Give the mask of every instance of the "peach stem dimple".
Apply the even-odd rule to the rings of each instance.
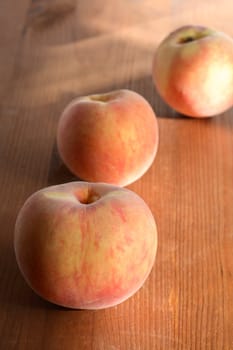
[[[181,44],[183,44],[194,41],[197,39],[191,36],[186,36],[188,37],[180,38],[178,42]]]
[[[82,204],[86,204],[87,205],[96,202],[100,197],[101,196],[92,189],[84,188],[83,189],[76,191],[74,194],[78,201]]]
[[[178,37],[177,43],[180,44],[184,44],[198,40],[206,37],[208,33],[207,32],[202,30],[203,31],[198,31],[190,33],[186,33],[186,36],[184,35],[180,37]]]
[[[112,99],[112,95],[109,93],[106,94],[92,95],[89,97],[92,101],[103,102],[107,102],[111,100]]]

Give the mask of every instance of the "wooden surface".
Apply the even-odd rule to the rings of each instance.
[[[1,0],[0,7],[0,197],[0,349],[44,350],[163,350],[177,349],[233,350],[233,109],[213,119],[197,120],[181,117],[164,104],[155,91],[151,79],[151,63],[154,51],[160,40],[173,29],[184,24],[203,24],[218,28],[233,36],[232,16],[233,10],[232,1],[140,0],[83,0],[78,1],[56,0]],[[117,307],[99,311],[79,311],[63,309],[43,301],[32,292],[22,278],[17,267],[12,244],[15,220],[19,209],[30,194],[45,186],[75,179],[62,164],[56,152],[55,137],[58,118],[65,105],[75,96],[111,90],[118,88],[130,88],[142,94],[151,104],[159,117],[160,143],[158,154],[152,167],[142,178],[129,187],[143,197],[150,207],[158,224],[159,242],[157,259],[151,274],[143,287],[136,295]]]

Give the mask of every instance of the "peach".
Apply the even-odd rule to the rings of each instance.
[[[123,186],[130,184],[140,178],[147,170],[151,165],[156,155],[158,144],[158,126],[156,117],[149,103],[141,96],[135,92],[128,90],[117,90],[105,94],[80,97],[71,102],[64,111],[59,121],[57,133],[57,142],[59,154],[66,165],[75,175],[84,180],[94,182],[103,182]]]
[[[206,117],[215,115],[223,112],[233,105],[233,39],[224,33],[206,27],[189,25],[179,28],[166,37],[157,48],[154,58],[152,72],[154,82],[157,89],[162,98],[173,108],[179,112],[188,116],[199,117]]]
[[[20,211],[16,221],[14,243],[17,262],[22,274],[29,285],[36,293],[45,299],[56,304],[70,308],[89,309],[99,309],[117,305],[131,296],[141,287],[151,271],[155,258],[157,246],[157,231],[155,221],[149,208],[139,196],[130,190],[108,184],[98,183],[72,182],[65,184],[48,187],[33,194],[25,203]]]

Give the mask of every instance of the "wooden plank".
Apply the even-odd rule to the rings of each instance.
[[[233,281],[232,237],[233,171],[233,110],[215,118],[200,120],[180,117],[163,102],[157,94],[151,81],[151,62],[156,45],[166,34],[177,26],[190,22],[214,26],[233,35],[231,23],[232,6],[229,1],[223,0],[220,9],[215,0],[200,2],[175,0],[162,2],[121,0],[117,2],[109,1],[36,0],[20,2],[6,1],[0,5],[1,35],[0,75],[3,83],[0,88],[1,145],[0,150],[1,171],[0,176],[0,196],[2,200],[0,223],[2,228],[0,236],[0,349],[71,349],[109,350],[214,349],[233,349]],[[143,197],[156,217],[159,234],[159,245],[157,259],[151,274],[143,287],[136,295],[117,307],[99,311],[82,311],[66,310],[43,301],[28,288],[17,268],[12,244],[15,218],[20,207],[31,193],[45,186],[75,179],[62,163],[57,155],[55,139],[58,118],[65,105],[75,96],[125,87],[143,94],[159,116],[160,138],[159,152],[153,165],[143,177],[129,187]]]
[[[1,79],[0,92],[0,98],[4,93],[8,85],[9,80],[14,72],[14,68],[17,63],[17,57],[19,52],[23,34],[23,30],[27,13],[28,6],[29,0],[23,0],[19,2],[16,2],[12,0],[2,0],[0,6],[0,21],[1,25],[0,38],[1,47],[0,64],[0,75]]]

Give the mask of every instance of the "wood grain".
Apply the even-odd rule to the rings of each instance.
[[[166,106],[156,93],[151,80],[151,62],[156,45],[170,31],[180,25],[191,23],[210,25],[233,35],[231,1],[221,0],[221,7],[217,0],[199,1],[181,1],[123,0],[115,1],[23,0],[19,1],[3,0],[0,5],[0,78],[0,141],[0,196],[1,200],[0,221],[0,349],[103,350],[200,350],[229,350],[233,349],[233,183],[233,110],[211,119],[197,120],[182,117]],[[18,271],[13,250],[13,234],[15,220],[19,209],[29,195],[42,187],[76,179],[62,164],[56,151],[55,138],[58,118],[65,105],[75,96],[106,91],[122,87],[130,88],[142,94],[149,101],[159,117],[160,143],[158,155],[152,167],[142,178],[129,187],[143,197],[150,207],[158,223],[159,243],[156,263],[146,283],[136,295],[117,307],[99,311],[79,311],[63,309],[43,301],[29,289]]]

